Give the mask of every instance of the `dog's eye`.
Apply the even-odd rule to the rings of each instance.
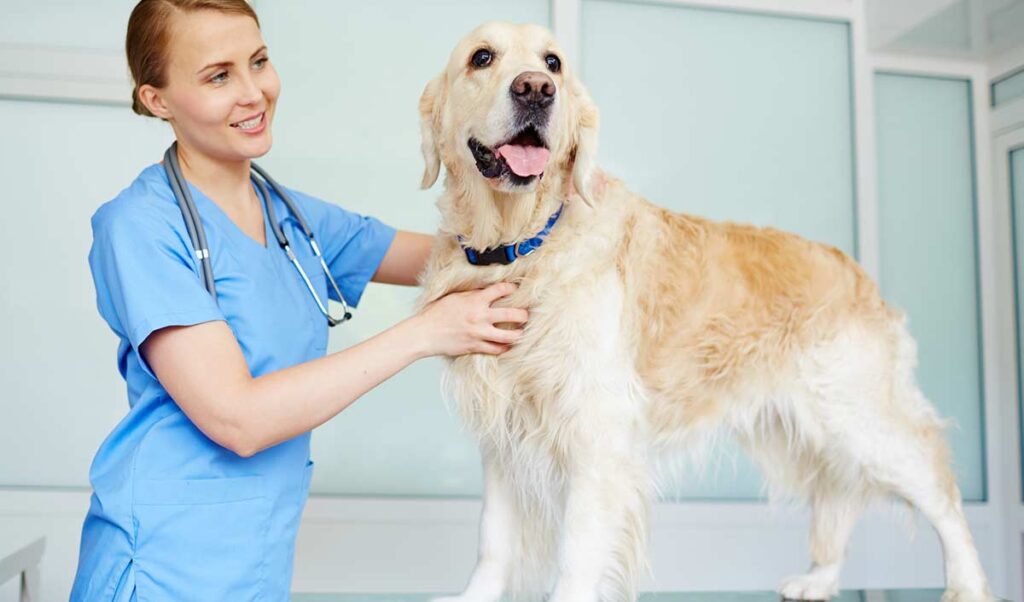
[[[493,59],[493,53],[487,49],[481,49],[476,51],[472,57],[471,61],[474,66],[478,68],[484,68],[490,65]]]
[[[546,65],[551,72],[556,73],[560,72],[561,64],[560,59],[556,55],[552,54],[548,54],[545,58]]]

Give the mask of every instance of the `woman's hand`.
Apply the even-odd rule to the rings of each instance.
[[[443,355],[456,356],[471,353],[498,355],[508,350],[522,335],[522,325],[527,321],[528,313],[526,309],[507,307],[496,308],[491,306],[494,301],[515,291],[518,287],[512,283],[500,282],[479,290],[451,293],[429,304],[418,314],[411,319],[415,325],[415,333],[423,356]],[[498,328],[497,323],[519,323],[520,328],[513,330]]]

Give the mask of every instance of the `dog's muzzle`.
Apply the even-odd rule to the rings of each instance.
[[[513,120],[515,131],[508,139],[492,146],[488,146],[476,138],[469,138],[468,145],[479,171],[485,178],[492,179],[504,178],[514,186],[528,185],[542,176],[550,157],[545,135],[551,108],[555,101],[557,89],[551,78],[543,72],[530,71],[522,73],[514,79],[509,89],[509,93],[513,101]]]

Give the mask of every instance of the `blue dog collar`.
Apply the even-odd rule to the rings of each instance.
[[[559,218],[564,207],[564,202],[559,208],[548,220],[545,226],[538,234],[531,238],[521,242],[498,246],[482,251],[477,251],[462,244],[463,237],[459,236],[460,245],[462,245],[469,263],[473,265],[511,264],[518,258],[528,255],[540,247],[552,228]]]

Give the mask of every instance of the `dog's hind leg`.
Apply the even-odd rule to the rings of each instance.
[[[897,382],[893,399],[866,402],[859,407],[857,419],[833,422],[830,431],[830,470],[839,470],[846,475],[847,487],[836,490],[860,490],[899,496],[915,507],[927,518],[939,535],[945,559],[946,591],[943,602],[987,602],[992,600],[973,540],[963,513],[960,493],[950,464],[949,451],[943,433],[942,424],[916,387]]]
[[[459,596],[436,598],[431,602],[498,602],[506,589],[511,562],[518,550],[516,543],[519,539],[519,523],[507,479],[494,463],[485,461],[484,472],[485,481],[484,502],[480,525],[478,561],[465,590]]]
[[[880,485],[883,490],[900,496],[917,508],[930,522],[941,540],[945,563],[946,589],[943,602],[978,602],[995,600],[991,593],[963,512],[962,499],[951,464],[950,451],[943,432],[943,425],[932,406],[923,395],[913,375],[916,364],[916,345],[902,324],[895,336],[895,361],[892,367],[891,405],[876,406],[881,410],[876,423],[878,431],[871,441],[862,438],[858,451],[862,457],[871,458],[868,478]],[[868,445],[875,447],[874,453],[865,453]]]
[[[964,514],[940,418],[918,388],[914,375],[917,347],[901,322],[892,322],[879,329],[878,322],[853,323],[833,339],[806,352],[800,360],[800,381],[806,384],[808,402],[800,406],[815,410],[801,424],[811,455],[821,460],[814,462],[837,481],[829,486],[837,493],[896,494],[918,509],[931,523],[941,539],[945,562],[946,586],[943,602],[986,602],[993,601]]]
[[[810,551],[813,564],[808,573],[785,580],[779,590],[785,600],[827,600],[838,594],[838,579],[848,540],[865,504],[863,496],[839,488],[830,480],[823,476],[816,480],[811,500],[812,512],[810,535]]]
[[[893,434],[886,446],[889,450],[886,464],[875,468],[872,475],[885,489],[907,500],[927,518],[938,534],[942,545],[945,561],[946,589],[942,602],[987,602],[996,600],[989,591],[984,573],[963,512],[960,492],[950,466],[948,448],[937,425],[928,425],[924,428],[912,433],[902,432]]]

